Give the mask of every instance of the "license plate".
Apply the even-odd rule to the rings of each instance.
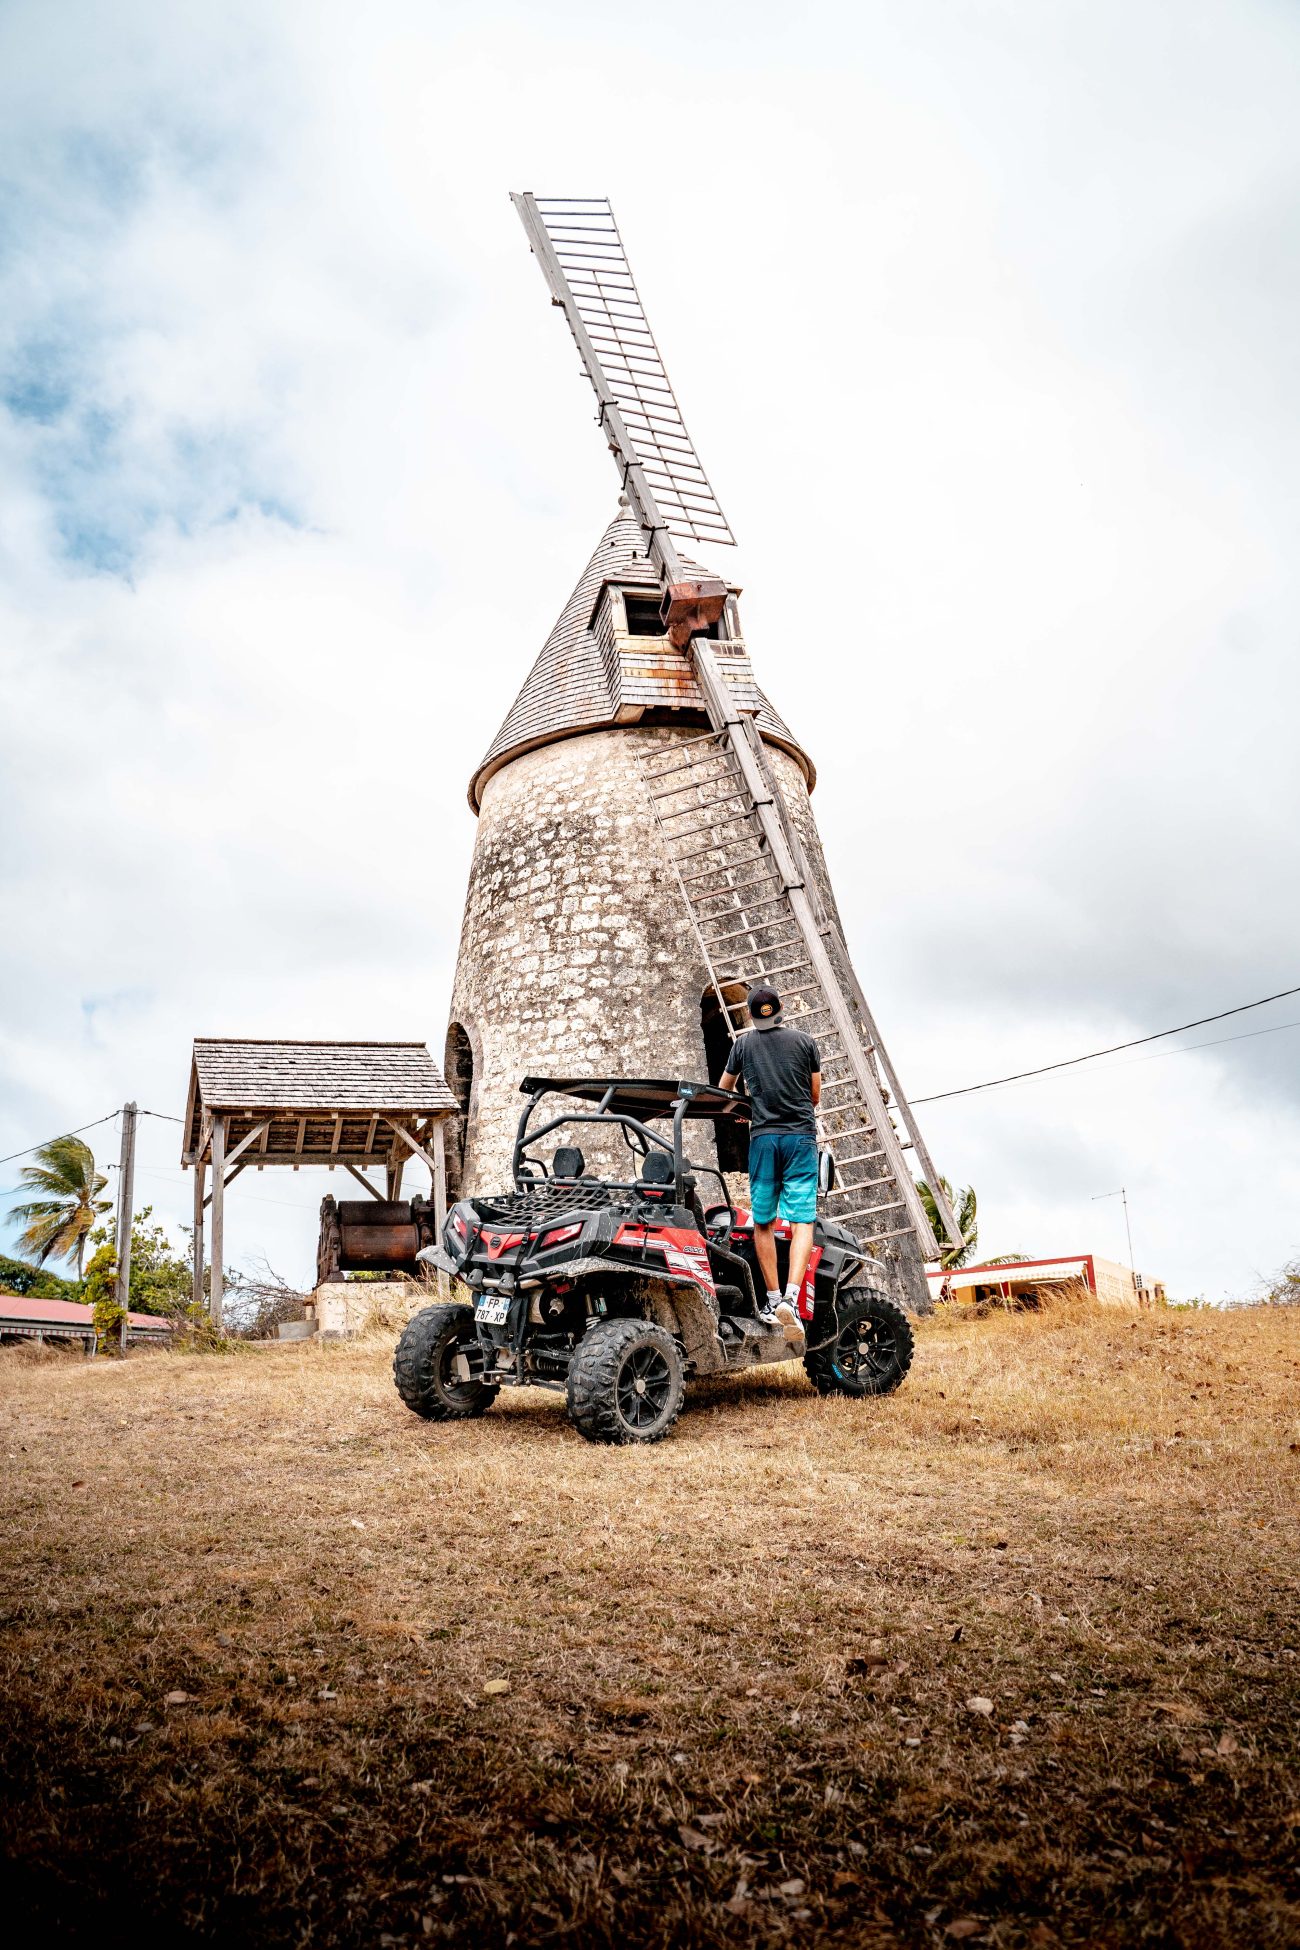
[[[507,1321],[511,1302],[508,1296],[486,1296],[479,1299],[476,1306],[476,1320],[487,1325],[504,1325]]]

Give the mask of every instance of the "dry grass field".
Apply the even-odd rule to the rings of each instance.
[[[594,1451],[570,1431],[554,1396],[504,1396],[483,1422],[426,1427],[398,1403],[385,1343],[250,1349],[229,1358],[145,1354],[121,1364],[15,1351],[0,1356],[5,1448],[3,1819],[9,1865],[6,1919],[24,1944],[103,1940],[150,1928],[165,1939],[265,1945],[700,1945],[1293,1946],[1300,1942],[1296,1525],[1300,1471],[1300,1311],[1141,1315],[1071,1311],[923,1325],[912,1379],[894,1399],[865,1407],[818,1400],[795,1369],[698,1389],[673,1439],[650,1451]]]

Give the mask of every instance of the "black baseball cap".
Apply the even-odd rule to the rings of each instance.
[[[752,1026],[759,1031],[778,1026],[782,1006],[779,994],[769,985],[760,984],[750,990],[746,1004]]]

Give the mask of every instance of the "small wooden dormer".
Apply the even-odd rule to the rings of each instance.
[[[611,578],[601,586],[587,627],[601,650],[611,688],[617,700],[617,723],[636,723],[648,714],[671,712],[692,725],[707,722],[687,652],[675,649],[662,622],[660,594],[654,587]],[[756,687],[740,624],[737,589],[729,588],[720,618],[699,633],[709,638],[726,680],[736,687],[740,709],[760,713],[764,702]]]
[[[662,617],[662,598],[654,588],[608,582],[602,587],[589,624],[591,630],[599,634],[603,607],[609,610],[608,627],[614,638],[657,639],[666,650],[671,647]],[[738,606],[739,589],[729,588],[721,617],[697,633],[716,643],[730,646],[743,645]]]

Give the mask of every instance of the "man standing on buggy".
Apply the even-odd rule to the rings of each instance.
[[[817,1208],[818,1172],[816,1114],[821,1092],[820,1058],[816,1042],[803,1031],[783,1024],[781,998],[771,986],[761,984],[751,990],[746,1001],[752,1028],[734,1043],[719,1087],[744,1092],[750,1100],[749,1172],[755,1249],[766,1287],[766,1306],[760,1317],[768,1325],[780,1325],[790,1341],[803,1339],[797,1300],[811,1255]],[[792,1227],[788,1276],[783,1294],[780,1287],[773,1225],[779,1215]]]

